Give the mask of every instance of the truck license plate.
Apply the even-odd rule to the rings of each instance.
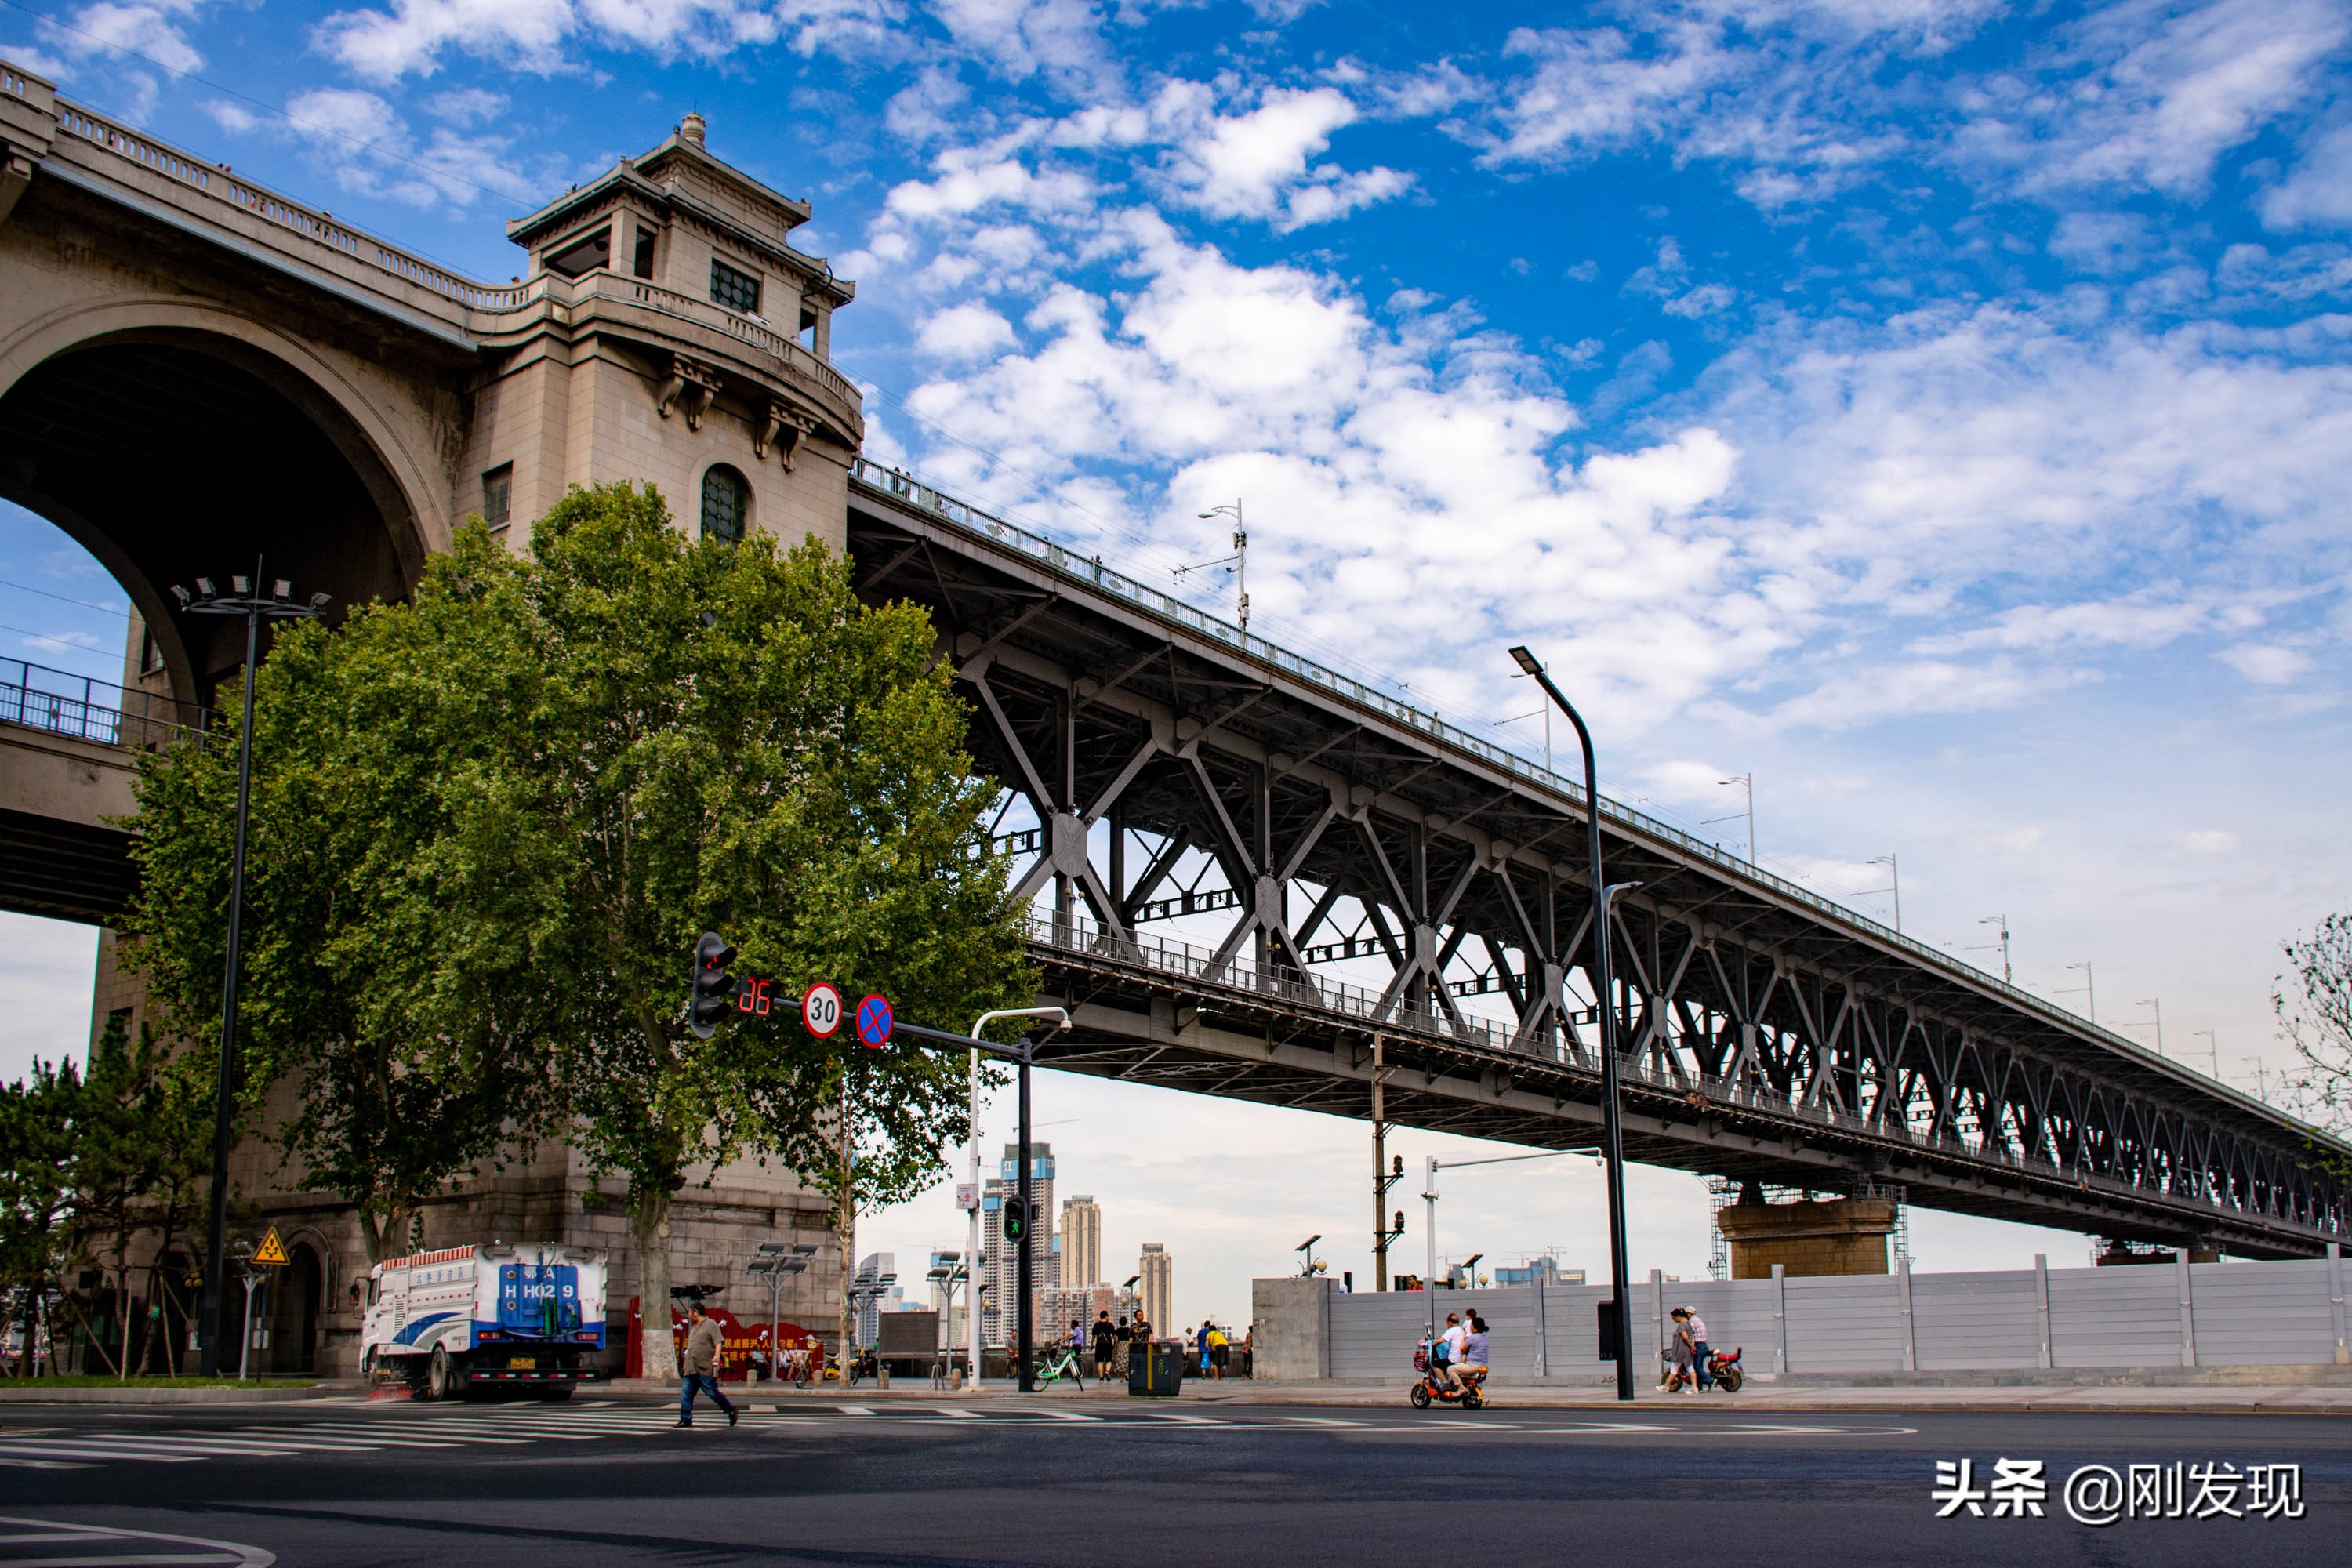
[[[536,1359],[532,1357],[520,1357],[510,1360],[510,1367],[515,1370],[536,1370]]]

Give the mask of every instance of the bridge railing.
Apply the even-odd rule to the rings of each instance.
[[[60,131],[79,144],[106,153],[172,182],[196,195],[234,207],[394,277],[424,288],[471,310],[503,310],[519,308],[526,296],[523,288],[486,285],[465,278],[401,247],[335,220],[328,214],[233,174],[226,168],[153,138],[95,110],[60,99],[54,110]],[[29,99],[26,79],[12,72],[0,81],[0,94]]]
[[[1406,1005],[1362,986],[1256,962],[1241,954],[1224,956],[1177,939],[1133,931],[1123,938],[1078,915],[1032,910],[1026,915],[1030,942],[1088,962],[1139,969],[1228,992],[1258,1005],[1271,1003],[1345,1018],[1360,1026],[1412,1034],[1599,1074],[1602,1063],[1571,1031],[1554,1037],[1528,1037],[1510,1023]],[[1964,1137],[1953,1127],[1930,1130],[1906,1118],[1880,1119],[1836,1105],[1782,1094],[1768,1086],[1681,1069],[1643,1053],[1619,1056],[1620,1082],[1677,1100],[1696,1094],[1706,1106],[1745,1110],[1865,1137],[1901,1142],[1920,1151],[2145,1202],[2151,1191],[2124,1181],[2011,1149],[1994,1139]],[[2209,1191],[2164,1193],[2173,1200],[2224,1210],[2220,1193]]]
[[[858,458],[852,464],[852,480],[1031,557],[1069,579],[1094,586],[1354,702],[1580,805],[1586,800],[1582,784],[1297,653],[1250,635],[1231,622],[1104,565],[1098,556],[1070,549],[895,469]],[[2138,1043],[2012,984],[1960,957],[1911,938],[1825,896],[1763,870],[1740,856],[1603,795],[1596,805],[1600,817],[1709,864],[1731,880],[1745,882],[1946,973],[1964,973],[1968,982],[2000,997],[2027,1015],[2096,1039],[2103,1047],[2172,1073],[2187,1072]],[[2278,1121],[2285,1120],[2275,1108],[2252,1100],[2216,1079],[2197,1087]]]
[[[206,716],[202,710],[151,693],[16,659],[0,658],[0,723],[16,724],[77,740],[115,746],[151,750],[169,743],[186,731],[202,729]]]
[[[853,408],[860,405],[861,395],[853,383],[804,345],[766,325],[716,304],[632,277],[602,270],[583,274],[571,285],[574,303],[592,298],[605,298],[634,304],[729,333],[782,361],[797,373],[819,383]]]

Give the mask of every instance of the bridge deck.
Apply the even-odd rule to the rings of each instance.
[[[1053,890],[1057,914],[1033,948],[1052,990],[1080,1005],[1087,1040],[1048,1047],[1057,1066],[1350,1115],[1368,1115],[1371,1038],[1381,1036],[1391,1120],[1557,1147],[1581,1146],[1599,1119],[1580,788],[1521,758],[896,472],[861,463],[854,473],[849,539],[862,593],[926,604],[975,703],[974,754],[1024,802],[1036,826],[1015,836],[1024,892]],[[1628,1034],[1629,1154],[1652,1163],[1817,1188],[1899,1183],[1910,1202],[2136,1239],[2208,1242],[2252,1256],[2312,1256],[2342,1230],[2344,1185],[2321,1159],[2352,1149],[2259,1102],[1944,954],[1606,799],[1600,805],[1610,879],[1643,884],[1621,904],[1612,940]],[[1229,910],[1233,925],[1213,948],[1157,942],[1141,928],[1178,910]],[[1370,957],[1386,984],[1353,991],[1328,977]]]

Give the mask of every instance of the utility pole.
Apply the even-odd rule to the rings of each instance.
[[[2004,914],[1981,919],[1976,923],[1995,925],[1998,929],[1997,943],[1969,951],[1986,951],[1997,946],[2001,957],[2002,977],[2005,984],[2014,984],[2011,960],[2011,932]]]
[[[1235,528],[1231,539],[1235,551],[1232,556],[1177,568],[1179,577],[1203,566],[1232,563],[1237,578],[1237,610],[1240,631],[1245,643],[1250,613],[1250,602],[1246,588],[1246,548],[1248,541],[1241,498],[1229,506],[1220,505],[1198,515],[1203,521],[1220,515],[1230,516]]]
[[[2218,1047],[2217,1032],[2214,1028],[2192,1032],[2192,1037],[2200,1035],[2208,1039],[2213,1075],[2218,1082],[2220,1079],[2218,1061]]]
[[[2157,1050],[2160,1056],[2165,1055],[2161,1022],[2160,998],[2141,999],[2135,1005],[2151,1007],[2153,1015],[2153,1023]]]

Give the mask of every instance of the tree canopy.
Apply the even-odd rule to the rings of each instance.
[[[343,1193],[380,1228],[510,1142],[560,1129],[598,1170],[627,1174],[649,1329],[667,1297],[667,1221],[672,1195],[698,1172],[758,1155],[831,1188],[845,1050],[856,1052],[862,1186],[887,1202],[929,1181],[966,1128],[962,1059],[811,1039],[786,1009],[698,1040],[684,1017],[697,934],[718,929],[784,994],[816,978],[887,994],[909,1021],[957,1020],[1033,994],[1018,910],[981,818],[995,790],[961,750],[966,719],[919,607],[861,604],[844,562],[812,542],[787,552],[771,536],[688,541],[654,490],[618,485],[574,490],[533,526],[529,554],[513,554],[476,523],[429,564],[413,603],[361,609],[338,629],[300,625],[280,637],[258,675],[245,952],[249,1081],[289,1078],[299,1094],[276,1134],[305,1182]],[[234,749],[215,738],[156,758],[142,778],[144,885],[134,954],[181,1029],[194,1034],[218,996]],[[668,1336],[647,1333],[647,1373],[668,1371]]]

